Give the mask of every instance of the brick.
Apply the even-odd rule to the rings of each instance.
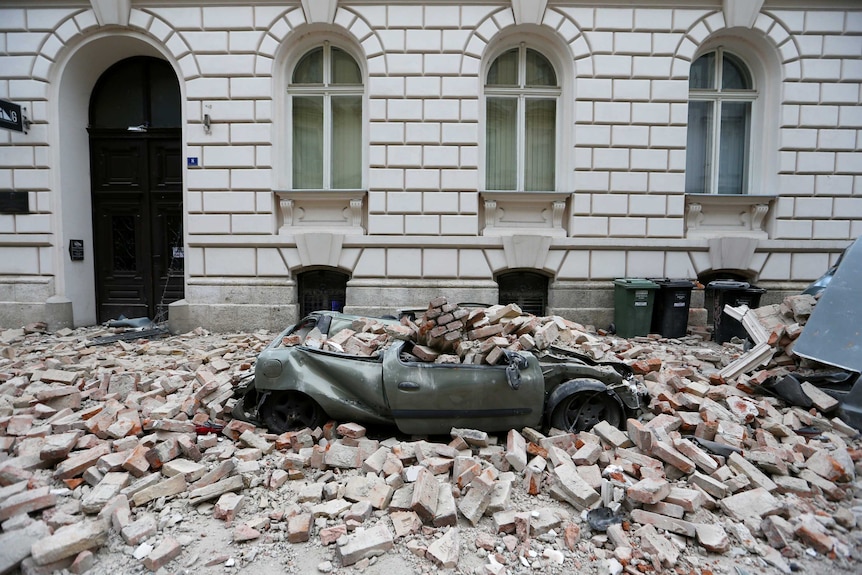
[[[235,520],[237,515],[242,508],[245,502],[245,496],[238,494],[230,492],[221,495],[214,507],[214,518],[223,520],[227,523],[231,523]]]
[[[643,525],[653,525],[657,528],[682,535],[691,538],[696,536],[696,527],[693,523],[683,520],[640,509],[633,509],[631,513],[632,520]]]
[[[435,517],[439,490],[439,484],[433,474],[424,468],[419,471],[419,475],[414,483],[413,493],[411,499],[410,508],[425,521],[431,521]]]
[[[634,535],[640,538],[641,548],[645,551],[656,556],[661,565],[668,567],[673,567],[676,563],[679,556],[679,552],[673,543],[658,533],[654,526],[650,525],[646,525],[635,531]]]
[[[75,556],[82,551],[100,546],[106,542],[108,533],[106,524],[101,521],[84,520],[71,525],[60,527],[54,534],[39,541],[32,546],[31,555],[34,562],[38,565],[44,565],[70,557]]]
[[[707,474],[715,472],[719,465],[711,455],[705,451],[701,449],[691,441],[687,439],[674,439],[673,444],[676,450],[694,462],[697,467]]]
[[[738,453],[734,452],[730,456],[727,461],[728,466],[740,473],[748,477],[752,485],[756,487],[762,488],[770,492],[775,491],[778,487],[772,480],[751,463]]]
[[[651,455],[675,467],[684,473],[691,473],[695,471],[695,463],[678,451],[671,445],[663,441],[653,441],[650,452]]]
[[[363,559],[382,555],[394,547],[394,542],[392,534],[387,526],[382,523],[360,532],[356,532],[348,537],[348,541],[344,545],[337,548],[337,554],[343,566],[350,566]]]
[[[24,513],[28,513],[54,506],[56,503],[56,496],[51,493],[49,487],[41,487],[35,489],[24,491],[11,496],[0,502],[0,521],[4,521],[18,514]]]
[[[142,562],[146,568],[152,571],[157,571],[169,563],[181,554],[182,549],[178,541],[172,537],[168,536],[145,557]]]
[[[187,482],[191,483],[203,477],[207,471],[204,465],[185,459],[175,459],[164,464],[161,469],[161,473],[167,477],[171,477],[178,474],[182,474]]]
[[[647,478],[639,481],[628,488],[626,493],[629,498],[640,503],[653,504],[663,500],[669,495],[671,487],[667,481],[662,479]]]
[[[94,514],[99,513],[104,506],[112,499],[118,495],[122,489],[126,487],[131,482],[130,474],[126,472],[107,472],[100,482],[87,494],[81,499],[81,509],[86,513]]]
[[[481,518],[485,513],[490,503],[493,490],[493,485],[477,479],[471,482],[468,492],[457,501],[457,507],[461,514],[475,527]]]
[[[439,567],[445,569],[454,569],[457,565],[459,557],[459,549],[458,528],[450,528],[440,537],[435,540],[428,548],[426,552],[426,557],[433,563]]]
[[[731,549],[731,541],[724,529],[718,524],[696,524],[696,534],[698,542],[708,551],[715,553],[725,553]]]
[[[506,451],[505,458],[516,471],[523,471],[527,463],[526,440],[518,431],[513,429],[508,432],[507,437]]]
[[[311,529],[315,519],[311,513],[301,513],[290,518],[287,523],[287,540],[292,543],[302,543],[309,540],[311,536]]]
[[[565,465],[561,465],[554,468],[554,472],[560,488],[566,500],[578,509],[583,510],[591,507],[594,503],[600,499],[599,493],[594,489],[578,474],[577,470],[572,467]]]
[[[432,523],[435,527],[453,526],[457,525],[457,505],[450,484],[446,483],[440,483],[439,487],[436,510]]]
[[[275,446],[274,443],[267,441],[262,437],[249,430],[247,430],[240,433],[239,440],[252,448],[259,449],[264,454],[268,454],[272,452]]]
[[[5,532],[0,535],[0,573],[9,573],[14,572],[24,559],[30,556],[32,546],[42,539],[50,535],[50,528],[43,521],[36,521],[22,528]]]
[[[747,518],[753,518],[760,519],[766,516],[778,513],[781,509],[781,504],[770,492],[763,488],[756,488],[751,490],[732,495],[720,500],[719,504],[724,511],[733,519],[739,521],[743,521]]]
[[[53,475],[57,480],[70,479],[81,475],[86,469],[95,464],[98,459],[111,452],[110,444],[104,443],[78,453],[74,453],[56,467]]]
[[[127,523],[120,531],[121,536],[128,545],[138,545],[156,534],[158,526],[155,517],[149,514],[145,514],[137,520]]]
[[[151,468],[157,470],[161,468],[164,463],[179,457],[180,451],[178,441],[174,438],[170,438],[157,444],[145,453],[145,457]]]
[[[179,474],[146,488],[134,494],[131,499],[132,503],[136,506],[141,506],[153,500],[163,497],[169,497],[184,492],[187,487],[187,483],[183,475]]]
[[[694,489],[688,489],[677,487],[672,487],[663,501],[679,506],[688,512],[694,512],[701,508],[704,502],[704,496],[702,492]]]

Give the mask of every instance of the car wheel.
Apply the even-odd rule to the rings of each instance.
[[[308,396],[297,392],[288,392],[284,393],[273,393],[266,399],[260,409],[261,418],[268,429],[275,433],[282,433],[290,431],[295,431],[305,428],[313,429],[322,425],[326,422],[326,414],[314,400]]]
[[[569,432],[587,431],[600,421],[606,421],[614,427],[618,427],[622,420],[622,411],[616,400],[606,392],[593,390],[580,390],[566,397],[555,407],[550,420],[551,426]]]

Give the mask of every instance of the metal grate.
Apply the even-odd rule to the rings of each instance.
[[[317,310],[343,311],[346,300],[346,284],[349,278],[346,274],[330,271],[318,270],[304,272],[298,275],[298,283],[300,310],[300,316],[304,317],[310,313]]]
[[[499,304],[504,305],[511,303],[517,304],[524,312],[539,316],[544,316],[547,304],[548,277],[539,274],[528,272],[513,272],[498,276],[497,280],[499,295]]]

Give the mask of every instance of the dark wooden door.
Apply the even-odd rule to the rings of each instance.
[[[114,130],[91,132],[91,168],[98,321],[103,322],[123,316],[128,318],[147,317],[159,321],[167,320],[167,304],[183,298],[184,264],[182,217],[182,166],[180,133],[176,130],[152,130],[147,133],[125,133]]]

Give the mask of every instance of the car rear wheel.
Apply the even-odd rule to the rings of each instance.
[[[313,399],[306,395],[296,392],[284,392],[280,393],[274,393],[266,399],[260,409],[261,418],[269,430],[275,433],[283,433],[289,431],[295,431],[305,428],[313,429],[324,424],[327,418],[325,413]]]
[[[587,431],[601,421],[606,421],[614,427],[619,427],[623,416],[619,403],[605,391],[587,390],[580,390],[566,397],[557,405],[552,414],[550,422],[552,427],[571,432]]]

